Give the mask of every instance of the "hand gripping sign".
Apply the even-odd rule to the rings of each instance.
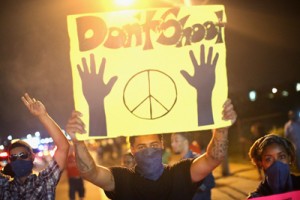
[[[96,138],[162,133],[201,130],[227,126],[229,122],[222,121],[222,106],[227,98],[226,53],[224,33],[224,26],[226,19],[224,7],[220,5],[213,6],[201,6],[166,8],[159,8],[143,10],[130,10],[114,12],[81,14],[68,16],[68,28],[70,40],[70,55],[72,70],[75,109],[83,113],[83,120],[87,126],[87,134],[76,137],[81,140]]]

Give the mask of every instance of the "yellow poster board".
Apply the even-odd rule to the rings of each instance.
[[[70,55],[72,71],[75,109],[83,113],[82,119],[86,125],[87,134],[77,135],[79,140],[122,136],[202,130],[225,126],[230,124],[222,120],[222,106],[227,98],[226,52],[224,31],[226,20],[224,6],[220,5],[212,6],[199,6],[168,8],[156,8],[145,10],[130,10],[114,12],[92,13],[73,15],[67,17],[70,42]]]

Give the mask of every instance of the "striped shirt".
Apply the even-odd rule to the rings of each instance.
[[[56,161],[52,160],[47,167],[43,170],[37,175],[36,174],[32,174],[28,176],[24,183],[21,183],[20,180],[16,179],[11,180],[6,176],[0,173],[0,200],[55,200],[55,190],[61,176],[62,172],[59,167]]]

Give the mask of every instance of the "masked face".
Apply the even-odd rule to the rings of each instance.
[[[136,169],[136,170],[141,176],[154,181],[158,179],[162,174],[164,169],[162,162],[162,156],[163,150],[160,148],[145,148],[145,149],[138,151],[135,155],[135,159],[137,164]]]
[[[19,178],[22,177],[26,176],[32,173],[33,165],[33,157],[31,153],[27,151],[27,149],[23,147],[16,147],[10,151],[10,162],[12,169],[15,174],[15,177]]]
[[[131,147],[131,151],[133,154],[135,158],[136,162],[136,171],[142,176],[148,179],[152,180],[156,180],[160,177],[163,172],[164,168],[162,162],[162,157],[163,145],[160,139],[159,135],[147,135],[143,136],[140,136],[136,137],[133,146]]]
[[[273,194],[277,194],[287,192],[292,190],[293,189],[292,182],[290,174],[289,165],[279,161],[275,161],[269,168],[265,170],[266,180],[273,193]]]
[[[275,161],[279,161],[283,163],[287,164],[290,162],[290,158],[285,150],[281,145],[274,143],[265,148],[262,154],[261,167],[265,170],[267,170]]]

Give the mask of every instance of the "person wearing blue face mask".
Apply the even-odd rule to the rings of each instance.
[[[213,136],[207,148],[206,153],[199,157],[192,159],[183,160],[171,166],[162,164],[162,156],[164,147],[161,135],[157,134],[150,135],[130,136],[130,148],[136,162],[135,168],[117,167],[108,167],[96,165],[85,144],[84,141],[78,141],[75,136],[76,133],[85,133],[85,125],[81,119],[82,115],[79,111],[74,111],[71,116],[66,126],[66,130],[73,140],[75,151],[77,165],[83,178],[103,189],[108,198],[115,200],[164,200],[168,199],[175,200],[192,200],[193,196],[204,178],[209,174],[219,165],[227,154],[228,142],[228,131],[229,127],[221,128],[213,130]],[[234,123],[236,119],[236,114],[230,100],[226,100],[223,109],[223,119],[230,120]]]
[[[273,134],[269,134],[257,139],[251,147],[249,151],[249,156],[253,164],[254,164],[258,167],[263,169],[265,176],[264,180],[260,184],[257,189],[249,194],[248,199],[256,197],[266,196],[270,195],[283,193],[292,191],[296,190],[300,190],[300,176],[296,176],[290,173],[290,165],[294,164],[295,160],[295,149],[291,142],[287,139],[283,137]]]
[[[32,173],[34,165],[34,161],[35,155],[30,145],[22,140],[19,140],[11,144],[8,149],[9,153],[9,163],[14,174],[13,180],[0,172],[0,200],[15,200],[19,199],[28,200],[44,199],[51,200],[55,199],[55,189],[61,176],[62,172],[66,165],[66,161],[69,149],[69,143],[67,139],[60,128],[48,114],[43,104],[31,97],[26,93],[22,98],[23,103],[28,109],[32,115],[38,118],[48,132],[57,148],[52,159],[44,170],[40,171],[38,175]]]

